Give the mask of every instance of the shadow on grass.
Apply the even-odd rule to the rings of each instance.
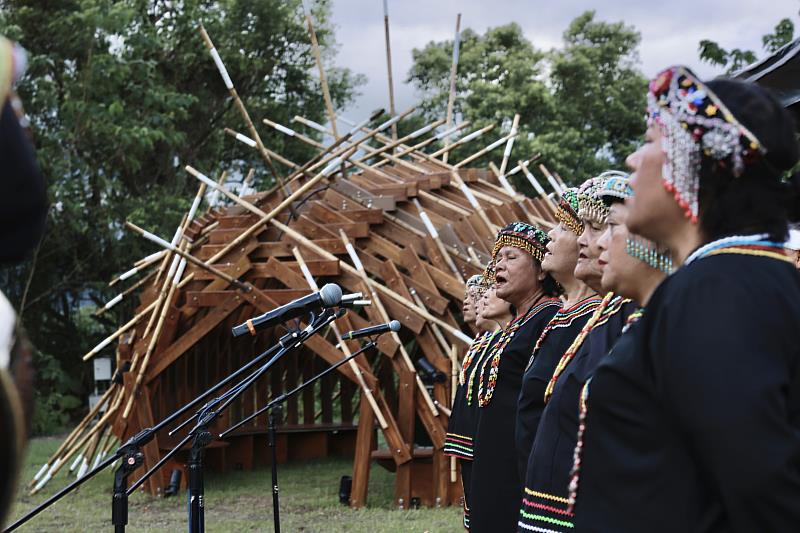
[[[368,508],[354,511],[338,503],[339,478],[352,472],[352,462],[344,459],[327,459],[319,461],[281,465],[279,472],[281,525],[284,532],[353,532],[357,533],[434,532],[460,532],[460,509],[450,508],[400,511],[393,508],[394,475],[375,465],[371,468]],[[223,475],[207,473],[205,486],[206,506],[206,524],[208,532],[272,532],[272,504],[269,468],[252,471],[231,472]],[[111,530],[111,490],[113,482],[112,469],[107,469],[19,529],[20,533],[81,533]],[[186,495],[184,491],[174,498],[155,498],[143,493],[134,494],[129,501],[129,533],[186,531]],[[11,521],[21,516],[74,479],[63,470],[37,495],[30,497],[24,487],[61,442],[61,438],[49,437],[31,440]]]

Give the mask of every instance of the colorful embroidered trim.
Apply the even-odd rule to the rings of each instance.
[[[610,301],[593,327],[593,329],[603,325],[608,322],[609,319],[621,310],[622,306],[628,303],[632,302],[632,300],[627,298],[622,298],[621,296],[617,296]]]
[[[533,531],[564,531],[560,528],[573,529],[574,525],[572,521],[573,512],[552,502],[557,502],[561,505],[566,505],[568,498],[537,492],[526,487],[522,502],[518,524],[518,528]],[[557,530],[551,529],[554,525],[560,529]]]
[[[582,234],[584,227],[583,223],[578,215],[579,205],[577,188],[568,188],[563,191],[560,198],[555,214],[555,218],[566,227],[578,236]]]
[[[474,358],[475,353],[479,352],[487,341],[491,334],[490,332],[477,333],[464,357],[459,377],[459,384],[463,386],[465,382],[467,369],[472,362]]]
[[[547,403],[552,395],[556,382],[561,374],[575,355],[585,339],[596,323],[601,317],[605,309],[614,296],[613,293],[608,293],[599,304],[590,318],[570,346],[561,357],[548,384],[544,394],[544,403]]]
[[[737,120],[720,99],[685,66],[673,66],[663,71],[650,82],[648,94],[648,124],[658,124],[663,136],[663,149],[666,156],[662,171],[665,188],[672,193],[689,218],[696,223],[699,210],[698,199],[699,175],[704,158],[713,160],[716,166],[727,170],[734,177],[741,176],[745,166],[756,162],[765,152],[762,143]]]
[[[600,176],[605,176],[605,180],[599,188],[598,195],[601,199],[614,198],[624,200],[633,196],[633,191],[629,183],[630,181],[628,173],[609,171]]]
[[[463,522],[463,526],[465,530],[469,531],[470,529],[470,510],[467,504],[465,497],[463,500],[464,501],[463,512],[464,510]]]
[[[557,329],[571,326],[575,320],[591,313],[600,305],[602,299],[596,295],[594,295],[576,303],[572,306],[568,308],[561,308],[554,316],[545,328],[536,343],[532,352],[526,370],[532,364],[540,348],[551,331]]]
[[[688,265],[700,258],[721,253],[736,253],[746,255],[761,255],[781,260],[791,260],[786,256],[783,244],[768,240],[766,234],[755,234],[757,235],[734,236],[725,237],[708,243],[702,246],[689,255],[683,265]]]
[[[561,302],[555,298],[546,298],[541,302],[532,306],[525,314],[518,317],[508,324],[500,338],[494,346],[492,351],[482,363],[479,378],[478,401],[480,407],[485,407],[490,404],[497,382],[499,371],[499,367],[501,356],[505,348],[512,340],[515,334],[526,322],[540,311],[547,307],[556,305],[560,306]],[[490,369],[485,388],[484,386],[484,376],[487,363],[490,363]]]
[[[444,455],[458,458],[464,460],[473,460],[474,452],[473,443],[473,439],[470,437],[453,433],[447,433],[445,439],[443,450]]]

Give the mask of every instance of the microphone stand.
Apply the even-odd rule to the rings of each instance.
[[[115,528],[115,533],[123,533],[127,522],[127,497],[130,493],[125,490],[127,483],[127,476],[142,464],[143,455],[140,449],[152,440],[157,432],[171,424],[197,405],[215,391],[229,383],[257,364],[273,354],[282,346],[278,343],[262,353],[233,373],[208,389],[193,400],[153,427],[143,429],[123,444],[112,454],[83,476],[74,481],[40,504],[25,515],[3,530],[3,533],[10,533],[20,527],[116,461],[122,458],[122,463],[115,472],[114,495],[112,502],[112,522]],[[297,331],[293,331],[282,337],[281,341],[288,340]],[[329,322],[329,320],[313,330],[312,334]],[[339,315],[333,315],[334,320]],[[321,317],[327,316],[324,312]],[[163,464],[163,460],[157,464]],[[187,438],[183,443],[188,442]]]
[[[204,533],[204,494],[203,461],[205,449],[214,439],[208,428],[222,412],[264,374],[279,359],[287,352],[300,346],[308,338],[341,315],[326,310],[316,319],[312,318],[310,326],[304,330],[292,332],[281,338],[278,345],[282,348],[265,364],[233,387],[228,393],[206,404],[189,421],[196,419],[196,424],[178,444],[174,447],[154,466],[128,488],[125,494],[130,495],[188,442],[192,440],[189,463],[188,517],[189,533]],[[187,421],[170,433],[171,435],[189,422]],[[211,408],[222,400],[222,402],[215,410]]]
[[[286,400],[335,370],[339,367],[371,348],[378,346],[372,339],[360,349],[347,357],[342,359],[322,372],[288,392],[284,393],[272,400],[265,406],[227,429],[217,437],[221,439],[264,412],[268,410],[268,443],[271,450],[271,468],[273,511],[274,533],[280,533],[279,500],[277,465],[276,430],[276,419],[282,417],[282,403]]]

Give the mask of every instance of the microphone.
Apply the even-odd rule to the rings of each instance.
[[[368,327],[357,330],[351,331],[341,336],[342,340],[351,340],[367,336],[384,333],[389,331],[396,332],[400,330],[401,326],[400,322],[396,320],[389,321],[391,322]]]
[[[232,328],[232,336],[237,337],[249,333],[254,336],[258,330],[272,326],[303,315],[307,312],[338,305],[342,298],[342,291],[338,285],[330,283],[322,287],[319,291],[294,300],[284,305],[260,315]]]

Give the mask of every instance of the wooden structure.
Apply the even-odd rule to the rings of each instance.
[[[506,150],[501,167],[505,171],[518,120],[510,133],[458,163],[449,164],[437,158],[492,129],[484,127],[431,154],[421,150],[441,135],[413,145],[417,138],[432,131],[441,121],[396,141],[380,133],[412,111],[403,112],[375,130],[357,126],[326,147],[282,125],[277,129],[318,147],[321,153],[303,166],[288,161],[264,147],[207,34],[202,35],[254,140],[227,128],[227,133],[256,150],[273,173],[273,160],[291,169],[274,190],[239,197],[189,166],[186,170],[202,182],[191,209],[170,243],[131,224],[127,226],[167,249],[139,261],[120,281],[151,267],[152,271],[99,310],[103,312],[129,294],[138,294],[139,305],[133,318],[84,357],[89,359],[116,342],[118,372],[110,389],[30,483],[34,493],[66,465],[82,474],[117,444],[165,417],[272,345],[285,330],[281,326],[248,338],[232,339],[231,326],[306,294],[324,283],[338,283],[345,292],[362,292],[373,304],[342,317],[333,329],[309,339],[302,349],[285,357],[216,420],[210,430],[215,435],[358,348],[358,341],[341,342],[339,333],[396,318],[404,326],[399,334],[381,336],[376,354],[363,355],[288,401],[279,429],[279,460],[306,459],[338,454],[354,457],[351,506],[366,505],[370,466],[374,461],[396,472],[396,504],[407,508],[415,498],[423,505],[457,505],[462,491],[454,463],[441,454],[459,361],[472,337],[459,321],[465,279],[484,270],[497,228],[515,220],[527,220],[546,229],[552,224],[553,201],[542,193],[536,200],[517,194],[506,177],[521,171],[530,180],[536,180],[524,161],[507,173],[467,168],[470,163],[505,143]],[[208,449],[207,464],[219,470],[253,468],[267,459],[265,417],[258,417]],[[161,431],[145,449],[144,467],[150,469],[178,440]],[[182,467],[180,455],[143,486],[152,494],[160,493],[172,469]],[[423,381],[417,371],[421,357],[432,365],[439,379]],[[201,203],[209,194],[227,201],[197,217]],[[297,116],[296,121],[320,129],[318,125]]]

